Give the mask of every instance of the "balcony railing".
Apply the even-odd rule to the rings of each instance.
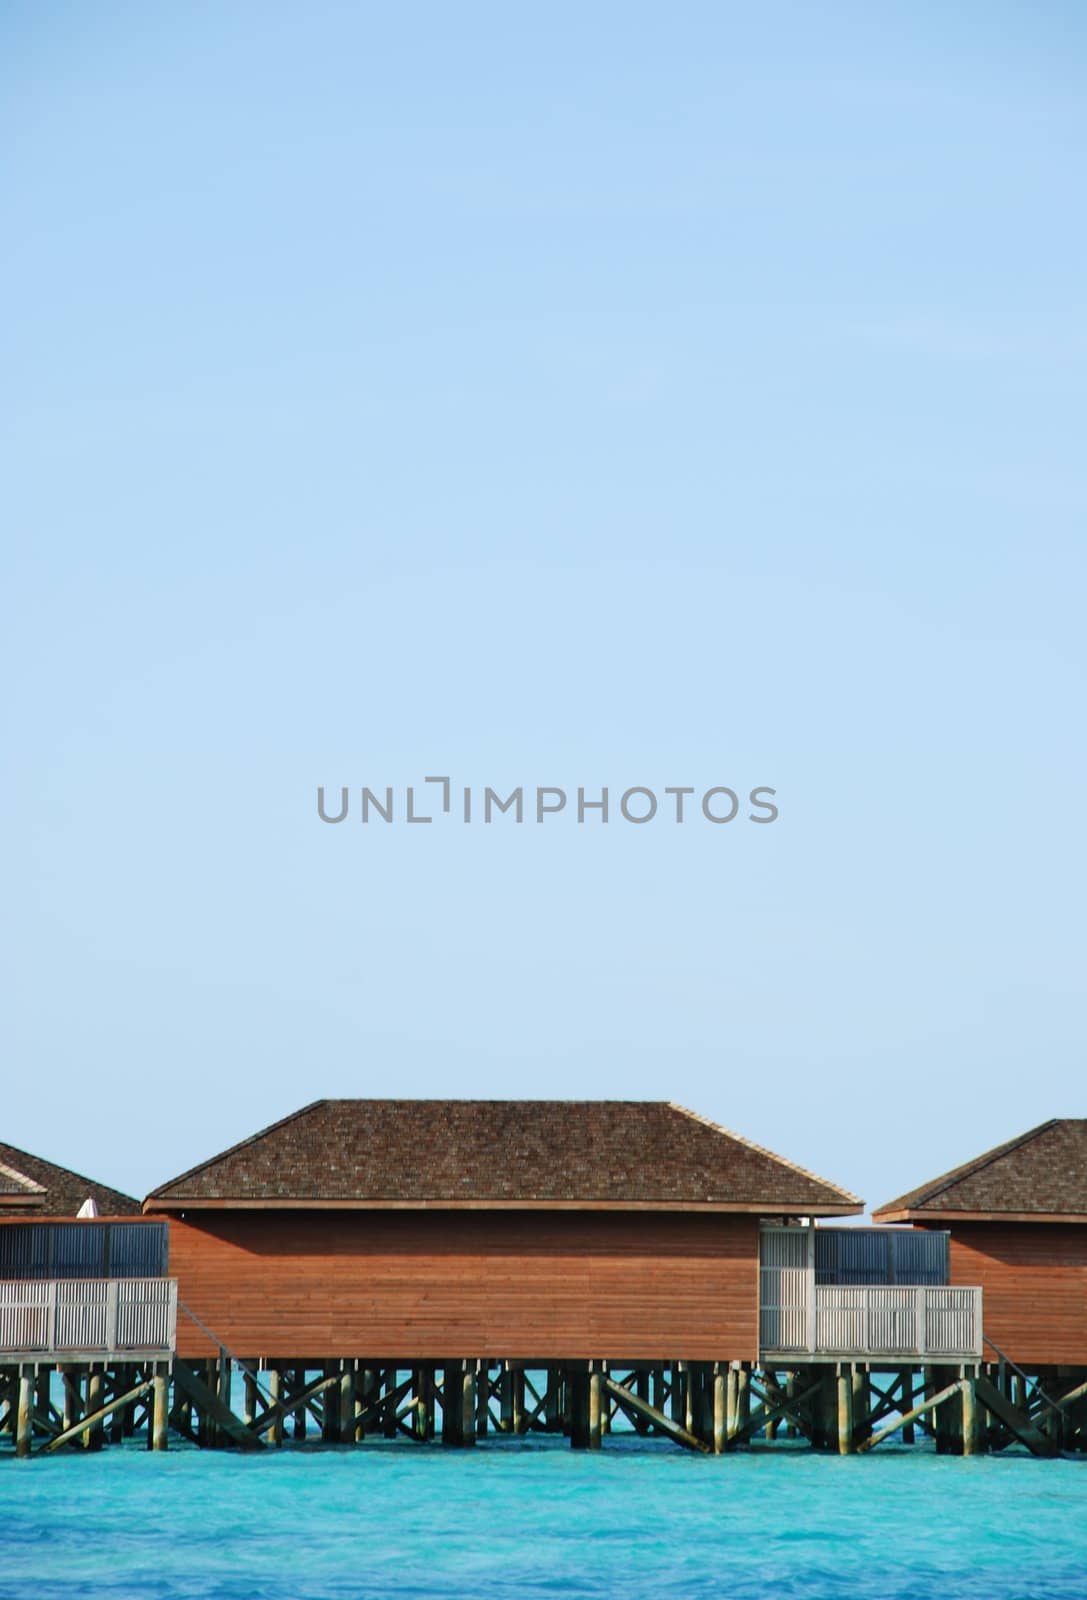
[[[799,1284],[791,1284],[793,1304],[768,1304],[765,1297],[760,1310],[760,1343],[764,1359],[776,1355],[805,1358],[877,1359],[898,1357],[940,1361],[980,1359],[982,1352],[982,1289],[956,1286],[816,1286],[798,1294]]]
[[[166,1278],[0,1280],[0,1361],[27,1359],[75,1359],[95,1357],[122,1359],[161,1359],[174,1353],[176,1342],[177,1282]]]

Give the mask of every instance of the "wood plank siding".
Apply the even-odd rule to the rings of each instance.
[[[945,1221],[940,1225],[951,1228],[950,1271],[952,1284],[977,1284],[983,1288],[984,1333],[1012,1360],[1027,1367],[1063,1364],[1087,1366],[1087,1225],[1065,1224]],[[987,1347],[987,1359],[995,1359],[995,1353]]]
[[[169,1271],[179,1282],[179,1298],[237,1357],[296,1359],[301,1357],[578,1359],[755,1360],[758,1353],[758,1218],[749,1215],[660,1213],[327,1211],[237,1211],[170,1216]],[[214,1353],[209,1340],[181,1309],[178,1318],[178,1352],[190,1358]]]

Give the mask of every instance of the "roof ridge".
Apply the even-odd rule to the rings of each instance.
[[[795,1162],[774,1152],[750,1139],[677,1102],[667,1101],[669,1108],[705,1126],[734,1140],[806,1178],[831,1190],[851,1202],[860,1205],[865,1204],[861,1198]]]
[[[44,1194],[48,1192],[46,1188],[22,1172],[4,1162],[0,1162],[0,1173],[12,1179],[18,1184],[33,1193]]]
[[[213,1156],[168,1180],[154,1189],[146,1196],[146,1200],[163,1197],[164,1192],[200,1173],[214,1167],[227,1158],[324,1104],[329,1103],[328,1097],[322,1097],[299,1108]]]
[[[977,1157],[945,1172],[930,1182],[878,1207],[875,1214],[901,1208],[908,1210],[921,1209],[933,1200],[967,1178],[972,1177],[1035,1139],[1064,1120],[1070,1119],[1051,1118],[1041,1124],[983,1153]]]

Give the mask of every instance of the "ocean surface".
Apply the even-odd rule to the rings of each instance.
[[[1087,1462],[1007,1456],[966,1460],[886,1447],[865,1458],[816,1457],[806,1447],[758,1449],[717,1459],[692,1457],[661,1443],[612,1436],[598,1455],[575,1453],[560,1439],[492,1440],[466,1452],[375,1441],[356,1448],[297,1448],[247,1457],[182,1448],[157,1457],[134,1445],[84,1455],[25,1462],[0,1460],[0,1598],[75,1600],[76,1596],[222,1600],[344,1600],[358,1596],[517,1600],[549,1596],[614,1596],[629,1600],[719,1596],[737,1600],[871,1596],[875,1600],[1045,1600],[1087,1600]]]

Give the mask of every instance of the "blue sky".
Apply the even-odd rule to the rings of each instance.
[[[4,503],[6,1093],[1,1137],[139,1193],[315,1096],[389,1094],[676,1098],[878,1202],[1049,1116],[1083,1114],[1084,540],[1085,14],[1070,4],[661,6],[54,5],[9,5],[0,26],[5,205]],[[473,786],[773,785],[782,811],[773,827],[665,824],[326,827],[316,819],[315,786],[404,786],[436,772]]]

